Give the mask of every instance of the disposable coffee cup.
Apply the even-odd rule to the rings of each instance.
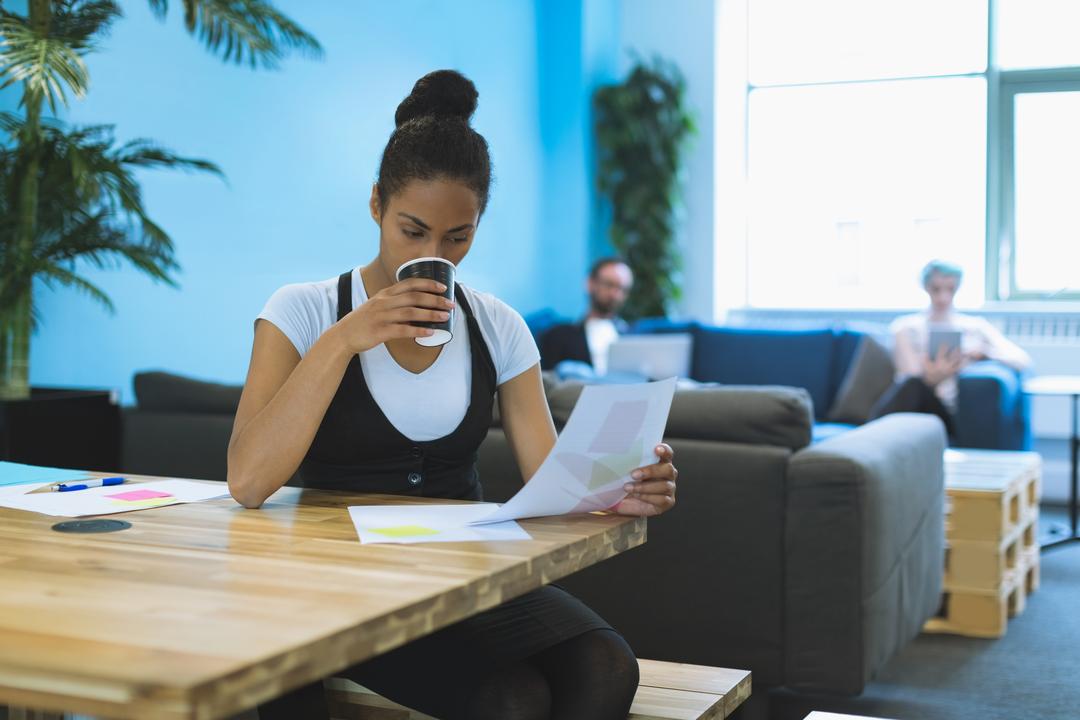
[[[398,281],[414,278],[432,279],[443,284],[447,289],[441,294],[452,302],[454,298],[455,268],[454,264],[444,259],[435,257],[423,257],[404,263],[397,269],[396,276]],[[433,335],[414,338],[417,344],[430,347],[440,346],[452,340],[455,308],[449,308],[449,318],[441,322],[412,322],[414,326],[433,329]]]

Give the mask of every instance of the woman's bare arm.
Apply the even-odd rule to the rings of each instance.
[[[508,440],[523,479],[527,482],[535,473],[554,446],[557,437],[544,392],[540,369],[538,364],[499,386],[498,391],[500,414]]]
[[[257,508],[293,475],[307,452],[352,354],[334,326],[321,336],[302,360],[293,345],[281,330],[268,321],[257,320],[251,362],[236,416],[228,450],[228,486],[233,498],[246,507]]]

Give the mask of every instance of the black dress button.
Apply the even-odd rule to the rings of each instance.
[[[413,472],[408,475],[408,479],[409,483],[415,486],[421,483],[422,477],[420,473]]]
[[[415,458],[421,457],[423,453],[421,449],[417,446],[414,446],[411,451],[411,455]]]

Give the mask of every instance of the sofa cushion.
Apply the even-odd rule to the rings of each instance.
[[[837,395],[852,367],[862,340],[864,333],[845,328],[846,329],[834,329],[834,341],[829,373],[829,395],[832,399],[832,405],[836,404]]]
[[[799,388],[778,386],[774,387],[701,385],[696,387],[681,387],[675,392],[665,432],[666,437],[776,446],[796,450],[809,445],[811,440],[811,402],[807,392]],[[584,387],[584,382],[566,381],[551,387],[548,392],[548,400],[554,421],[560,427],[566,423]]]
[[[816,417],[823,418],[831,402],[829,383],[834,337],[833,330],[815,330],[803,331],[699,327],[695,333],[691,375],[697,381],[744,385],[784,385],[803,388],[809,392]]]
[[[560,427],[566,423],[586,383],[579,380],[566,380],[546,387],[548,403],[555,424]]]
[[[869,420],[872,408],[877,401],[894,383],[895,368],[891,354],[873,335],[863,335],[849,369],[828,412],[827,419],[833,422],[861,424]]]
[[[800,388],[777,386],[704,386],[696,388],[680,389],[675,393],[665,435],[681,438],[775,446],[798,450],[811,442],[811,401],[806,391]]]
[[[138,407],[143,410],[169,412],[187,412],[234,415],[237,409],[243,385],[224,384],[198,380],[161,371],[149,371],[135,374],[133,383]]]

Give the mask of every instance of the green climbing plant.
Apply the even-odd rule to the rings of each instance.
[[[685,103],[685,81],[677,65],[656,57],[650,62],[637,61],[624,82],[598,88],[593,97],[598,160],[597,179],[599,192],[610,202],[612,216],[608,235],[615,250],[626,259],[634,274],[634,288],[622,313],[629,319],[666,315],[671,302],[681,298],[679,275],[681,261],[676,244],[677,212],[681,204],[681,179],[688,141],[695,131],[694,120]]]

